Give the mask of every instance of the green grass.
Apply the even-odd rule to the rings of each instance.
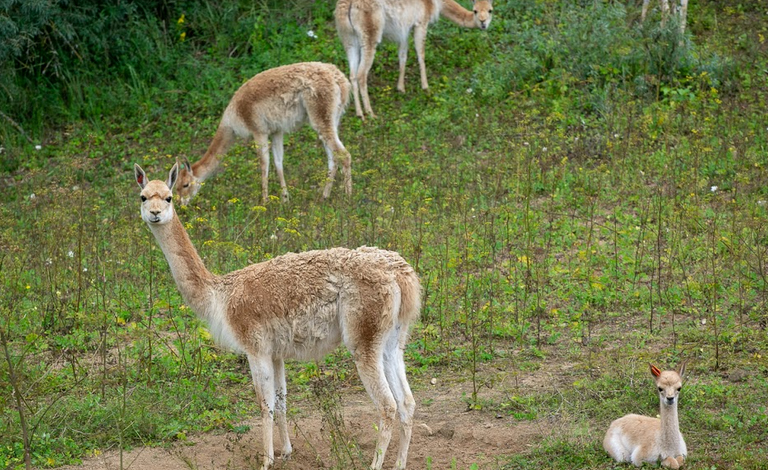
[[[759,20],[760,7],[747,1],[720,8],[706,1],[690,5],[690,35],[681,49],[670,31],[636,23],[636,10],[614,5],[511,1],[497,7],[490,32],[463,31],[444,21],[432,27],[426,53],[430,92],[419,91],[415,57],[410,58],[404,96],[395,92],[397,53],[390,43],[379,48],[371,80],[371,98],[379,118],[362,123],[348,111],[340,133],[353,159],[353,197],[346,201],[338,180],[329,202],[320,199],[326,157],[314,133],[308,128],[286,137],[286,168],[291,204],[261,203],[255,150],[241,144],[227,154],[223,172],[208,181],[190,207],[176,209],[210,270],[220,273],[291,251],[366,244],[397,250],[419,271],[424,288],[424,307],[406,354],[416,396],[436,374],[474,383],[473,393],[463,397],[469,407],[528,421],[556,422],[555,433],[522,455],[510,455],[501,468],[606,468],[610,463],[599,443],[609,421],[629,412],[652,413],[656,407],[645,363],[673,366],[683,359],[691,360],[680,409],[692,468],[759,468],[766,460],[768,384],[767,345],[768,130],[765,121],[767,29]],[[108,107],[86,92],[82,103],[104,114],[98,120],[75,119],[37,135],[43,149],[18,144],[4,149],[0,188],[0,326],[8,348],[0,364],[0,468],[24,466],[20,416],[10,374],[23,398],[22,413],[29,428],[35,466],[69,464],[108,446],[162,445],[200,431],[235,427],[258,410],[243,359],[217,349],[178,294],[163,256],[141,219],[132,165],[139,162],[152,178],[164,178],[176,158],[202,156],[231,92],[244,80],[265,67],[293,61],[323,59],[347,69],[326,4],[302,10],[301,20],[256,31],[235,55],[215,33],[173,47],[165,69],[109,85],[107,92],[126,101],[124,107]],[[291,396],[310,399],[319,368],[343,384],[358,383],[349,355],[340,351],[321,364],[290,365]],[[573,366],[557,373],[543,391],[518,387],[502,398],[485,393],[495,367],[523,377],[555,362]],[[215,24],[234,12],[211,11],[210,17],[187,17],[190,25]],[[276,178],[270,179],[270,194],[280,194]],[[71,85],[87,92],[97,81]],[[318,398],[336,416],[333,400]]]

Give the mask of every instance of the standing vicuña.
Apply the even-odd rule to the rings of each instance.
[[[488,0],[474,0],[473,11],[468,11],[453,0],[338,0],[335,11],[335,19],[337,31],[346,51],[350,70],[350,78],[357,116],[363,117],[359,95],[361,95],[365,112],[375,118],[370,103],[367,86],[368,75],[372,66],[377,46],[385,36],[399,44],[399,76],[397,88],[401,93],[405,91],[404,78],[410,29],[414,29],[414,44],[420,69],[421,85],[424,90],[428,89],[425,64],[425,43],[428,25],[436,20],[441,15],[462,27],[487,29],[492,19],[492,2]]]
[[[338,125],[349,101],[350,82],[335,65],[316,62],[308,62],[283,66],[267,70],[256,75],[240,87],[230,101],[224,112],[216,133],[204,157],[192,165],[185,159],[180,173],[178,194],[181,198],[182,204],[186,204],[198,191],[202,182],[212,175],[220,163],[219,159],[233,144],[237,137],[248,139],[253,136],[260,159],[261,171],[262,200],[266,201],[268,197],[269,147],[270,139],[274,162],[282,190],[282,201],[288,200],[288,192],[283,172],[283,134],[291,132],[308,121],[320,138],[327,153],[328,165],[328,175],[323,194],[324,199],[329,196],[337,170],[336,159],[340,159],[344,172],[346,193],[351,195],[351,157],[338,136]]]
[[[678,14],[678,18],[680,22],[680,32],[682,35],[685,31],[687,16],[687,12],[688,0],[679,0],[681,4],[677,5],[673,4],[673,10]],[[669,14],[670,7],[669,4],[669,0],[660,0],[662,19],[662,25],[664,25]],[[643,3],[641,15],[641,20],[644,21],[647,15],[650,3],[650,0],[643,0]]]
[[[247,356],[256,391],[260,401],[263,427],[264,469],[274,462],[273,419],[277,421],[284,457],[292,452],[286,421],[286,385],[284,367],[284,359],[317,360],[344,342],[351,353],[362,382],[372,399],[380,416],[379,431],[372,468],[381,469],[395,421],[399,421],[400,431],[396,468],[404,470],[410,441],[415,403],[407,380],[403,354],[410,325],[419,317],[421,288],[417,275],[410,265],[397,253],[369,247],[354,249],[338,248],[285,255],[220,276],[210,273],[205,267],[174,210],[172,191],[178,175],[178,162],[170,171],[167,182],[156,180],[148,182],[142,169],[135,164],[135,178],[141,189],[141,213],[165,255],[178,288],[187,304],[204,320],[217,343]]]
[[[644,462],[654,463],[660,460],[662,465],[676,470],[683,464],[687,454],[687,448],[679,428],[677,407],[685,369],[685,363],[681,363],[678,371],[662,371],[650,364],[650,370],[655,380],[660,400],[660,419],[633,414],[627,415],[612,422],[605,436],[603,443],[604,448],[617,462],[630,462],[639,467]]]

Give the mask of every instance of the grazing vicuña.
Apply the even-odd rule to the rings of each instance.
[[[238,89],[225,109],[216,133],[204,156],[198,161],[191,165],[185,157],[179,177],[179,187],[177,191],[184,205],[198,192],[202,182],[212,175],[220,164],[219,158],[232,146],[237,138],[254,139],[260,159],[261,171],[262,200],[266,201],[268,197],[269,147],[270,141],[275,166],[281,186],[283,202],[289,198],[283,171],[283,148],[284,134],[292,132],[307,121],[317,133],[327,153],[328,173],[323,194],[324,199],[329,196],[337,171],[336,160],[340,160],[343,167],[346,193],[351,195],[351,157],[338,136],[338,126],[349,101],[350,82],[335,65],[317,62],[309,62],[287,65],[267,70],[256,75]]]

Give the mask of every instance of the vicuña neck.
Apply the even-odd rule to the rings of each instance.
[[[149,225],[170,266],[173,277],[184,300],[198,315],[204,318],[208,318],[215,276],[207,270],[188,236],[178,216],[174,213],[173,219],[169,223],[161,225]]]
[[[217,130],[212,141],[203,157],[192,165],[193,174],[201,181],[206,180],[209,176],[213,174],[220,164],[219,156],[224,154],[228,149],[231,144],[232,140],[231,132],[224,129],[220,126]]]
[[[476,26],[473,12],[465,9],[459,4],[453,0],[442,0],[443,5],[440,13],[443,17],[460,26],[467,28],[473,28]]]
[[[661,423],[661,436],[662,442],[677,446],[680,434],[679,429],[677,406],[665,407],[663,405],[660,413]]]

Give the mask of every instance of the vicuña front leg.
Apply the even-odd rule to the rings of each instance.
[[[426,23],[422,25],[416,25],[414,29],[414,43],[419,66],[421,82],[421,86],[423,90],[428,90],[428,85],[425,62],[425,44],[427,32],[427,25]]]
[[[680,465],[676,458],[670,457],[665,458],[661,463],[662,466],[673,469],[679,469]]]
[[[287,411],[287,391],[285,375],[284,361],[279,358],[273,358],[274,380],[276,391],[275,414],[275,419],[277,423],[278,430],[282,443],[282,455],[283,459],[289,459],[292,453],[292,448],[288,434],[287,419],[286,415]]]
[[[278,132],[273,134],[271,139],[273,158],[276,170],[281,187],[281,199],[283,203],[288,202],[289,196],[287,186],[284,175],[283,165],[284,147],[284,135],[282,132]]]
[[[267,470],[274,462],[273,423],[275,412],[275,403],[276,399],[275,388],[274,366],[271,358],[258,357],[250,354],[247,355],[256,393],[261,405],[262,428],[262,432],[264,451],[264,461],[261,469]]]
[[[254,141],[259,158],[261,169],[262,202],[266,203],[268,199],[268,186],[269,164],[269,144],[268,135],[254,134]]]

